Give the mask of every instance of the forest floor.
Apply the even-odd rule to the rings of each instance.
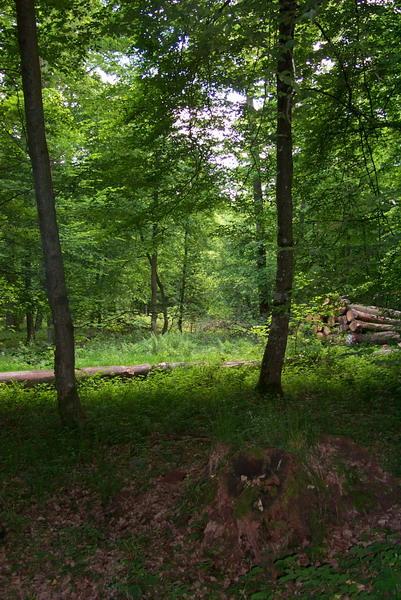
[[[283,598],[401,598],[401,554],[400,537],[389,524],[388,516],[377,517],[356,532],[353,523],[345,524],[341,535],[349,540],[341,555],[336,556],[328,538],[309,550],[294,549],[268,566],[253,566],[234,577],[215,562],[213,552],[202,551],[202,537],[205,526],[205,510],[214,495],[204,476],[212,450],[222,443],[234,449],[252,448],[280,448],[302,460],[323,435],[343,436],[368,449],[388,472],[401,477],[401,350],[387,355],[367,349],[329,348],[293,355],[288,360],[285,375],[286,400],[262,399],[254,391],[258,370],[250,367],[226,371],[213,366],[153,374],[146,379],[125,382],[90,380],[81,383],[81,395],[87,417],[81,432],[66,432],[59,426],[54,390],[43,385],[31,390],[16,386],[0,386],[0,519],[6,533],[0,544],[0,597],[12,600],[91,599],[187,598],[273,600]]]

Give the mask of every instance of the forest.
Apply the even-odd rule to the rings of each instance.
[[[257,600],[401,598],[401,8],[394,0],[0,0],[0,597],[6,600],[241,599]]]

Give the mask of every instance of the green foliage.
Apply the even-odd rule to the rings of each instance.
[[[263,342],[258,341],[252,334],[246,334],[242,330],[237,333],[220,330],[216,332],[180,333],[173,332],[162,336],[145,336],[137,331],[129,335],[99,333],[92,339],[77,334],[78,347],[76,353],[77,367],[121,365],[182,361],[192,362],[203,361],[210,363],[227,360],[259,359],[263,348]],[[28,346],[21,342],[15,347],[10,347],[10,337],[8,336],[0,347],[0,371],[32,369],[33,368],[51,368],[53,361],[53,347],[43,342]],[[13,342],[17,336],[12,334]]]
[[[259,326],[258,287],[265,286],[271,300],[276,260],[275,164],[274,143],[275,111],[275,4],[196,2],[132,4],[74,0],[38,4],[46,122],[58,207],[58,213],[72,308],[76,324],[121,330],[149,313],[150,294],[149,251],[156,251],[169,313],[175,327],[182,307],[185,327],[207,318],[242,320]],[[400,32],[394,3],[369,2],[354,4],[343,1],[303,5],[297,26],[301,33],[295,47],[297,87],[294,127],[296,141],[294,190],[297,263],[293,325],[296,329],[307,311],[316,308],[316,298],[333,289],[368,303],[401,307],[399,245],[400,212],[398,200],[400,190],[398,132],[400,127],[399,58],[392,42]],[[14,6],[6,1],[1,13],[0,44],[4,57],[0,70],[1,99],[0,184],[0,317],[24,323],[25,313],[44,312],[44,288],[29,161],[27,157],[15,35],[13,30]],[[264,203],[259,215],[254,202],[254,177],[260,178]],[[266,268],[257,269],[256,261],[262,240],[266,253]],[[189,230],[187,263],[184,276],[184,231]],[[256,103],[252,111],[246,105],[246,96]],[[157,223],[158,232],[153,240],[152,227]]]
[[[360,356],[345,348],[341,353],[328,348],[310,371],[308,362],[288,365],[285,377],[287,400],[286,404],[262,402],[254,389],[257,372],[251,368],[221,369],[217,367],[198,367],[151,375],[145,380],[134,380],[124,383],[114,380],[87,380],[81,384],[81,393],[88,418],[87,426],[82,436],[60,431],[58,424],[53,391],[44,387],[29,390],[14,386],[1,386],[1,412],[6,425],[1,432],[3,447],[9,449],[3,456],[4,475],[10,469],[26,473],[54,472],[64,478],[80,460],[88,460],[97,453],[101,456],[100,446],[125,443],[144,444],[151,433],[202,434],[238,445],[250,440],[260,445],[296,448],[311,443],[322,432],[351,436],[360,443],[369,445],[376,443],[384,447],[386,463],[399,470],[397,433],[400,417],[399,357]],[[39,478],[51,485],[57,483],[46,477]]]
[[[213,364],[226,359],[259,358],[270,322],[260,318],[258,288],[264,285],[271,300],[276,264],[275,136],[276,3],[202,1],[160,2],[38,0],[37,5],[46,123],[70,299],[78,331],[77,366],[170,361],[206,361]],[[0,432],[3,478],[12,477],[14,488],[5,481],[1,494],[6,520],[23,529],[17,509],[29,497],[44,494],[61,482],[84,481],[106,502],[121,486],[135,452],[137,479],[142,482],[151,435],[197,434],[239,445],[249,442],[285,447],[301,453],[323,432],[343,434],[382,449],[389,465],[399,473],[399,352],[383,358],[366,348],[324,347],[315,338],[309,315],[331,317],[336,305],[324,306],[323,298],[346,294],[358,301],[401,308],[400,195],[401,62],[394,41],[400,38],[399,14],[394,2],[349,2],[303,3],[297,25],[299,32],[294,50],[297,76],[294,121],[294,185],[297,268],[285,384],[287,400],[266,405],[255,392],[255,370],[224,371],[210,366],[151,376],[147,381],[89,381],[80,386],[89,421],[79,435],[59,430],[53,392],[45,387],[30,391],[17,387],[0,389],[0,408],[5,424]],[[23,116],[13,2],[5,1],[0,9],[0,175],[0,370],[51,367],[53,350],[45,339],[46,308],[43,270]],[[306,594],[357,594],[358,570],[350,581],[329,565],[303,570],[291,559],[281,565],[289,582],[301,582]],[[363,557],[371,570],[369,594],[398,594],[397,559],[390,544]],[[139,557],[133,558],[127,581],[116,581],[113,592],[130,597],[150,596],[159,585]],[[157,313],[169,312],[169,335],[147,337],[151,310],[149,256],[157,257],[159,282]],[[87,559],[73,555],[79,532],[72,529],[63,533],[68,556],[79,564]],[[117,470],[108,450],[127,443],[129,457]],[[25,347],[23,327],[35,319],[38,344]],[[97,545],[96,531],[83,532],[89,549]],[[272,597],[270,591],[253,589],[251,599]],[[255,184],[262,190],[263,206],[255,207]],[[266,266],[256,268],[262,244],[266,255]],[[188,591],[170,586],[171,599]],[[140,552],[141,541],[133,540],[131,549]],[[184,334],[175,333],[182,316]]]
[[[288,594],[296,593],[296,597],[304,599],[315,598],[322,600],[346,597],[351,598],[398,598],[401,592],[401,578],[400,574],[401,560],[401,550],[397,539],[389,536],[386,540],[363,546],[355,546],[348,552],[336,558],[336,565],[327,563],[313,565],[301,566],[297,553],[277,560],[274,565],[279,574],[276,585],[271,583],[260,584],[265,577],[263,569],[256,568],[251,571],[232,592],[239,598],[246,596],[253,600],[273,600],[288,597]]]

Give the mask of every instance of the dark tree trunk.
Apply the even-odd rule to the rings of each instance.
[[[168,301],[163,283],[158,273],[158,256],[155,250],[152,255],[148,254],[147,255],[151,270],[151,329],[152,333],[157,334],[158,301],[157,300],[157,291],[159,288],[163,317],[163,322],[162,335],[167,333],[169,324],[168,313]]]
[[[186,223],[184,238],[184,252],[182,270],[181,286],[180,291],[179,304],[178,327],[181,334],[183,331],[183,326],[185,303],[185,299],[187,279],[188,264],[189,246],[189,227]]]
[[[149,254],[151,285],[151,304],[150,308],[151,318],[151,331],[155,336],[157,333],[157,319],[158,315],[157,298],[157,292],[158,288],[157,279],[157,253],[154,251],[150,256]]]
[[[29,345],[33,343],[35,339],[35,333],[36,335],[35,327],[35,323],[34,314],[33,310],[31,306],[29,306],[26,311],[25,315],[26,325],[26,344]]]
[[[167,334],[169,325],[168,312],[168,299],[166,295],[164,286],[156,268],[156,273],[157,283],[160,293],[161,304],[163,316],[163,322],[162,335]]]
[[[294,88],[293,46],[296,14],[296,0],[279,0],[279,30],[277,76],[277,163],[276,196],[278,228],[277,241],[277,268],[275,290],[273,299],[271,328],[263,358],[258,387],[261,392],[282,394],[281,378],[288,336],[294,267],[293,215],[292,194],[293,159],[292,154],[292,111]]]
[[[152,254],[147,253],[147,257],[150,265],[151,275],[151,303],[150,307],[151,319],[151,330],[153,334],[157,334],[158,302],[158,288],[160,292],[161,303],[163,315],[163,321],[162,336],[168,331],[169,322],[168,317],[168,300],[166,295],[164,286],[158,274],[158,261],[157,244],[158,228],[157,223],[154,223],[152,227]],[[157,194],[155,194],[154,204],[157,206]]]
[[[20,328],[21,323],[23,319],[17,309],[14,303],[10,302],[7,306],[5,315],[5,319],[4,323],[6,328],[9,328],[18,331]],[[18,278],[17,273],[11,271],[5,273],[6,281],[12,285],[17,284]],[[14,258],[13,263],[15,267],[17,266],[15,256],[14,243],[10,241],[9,244],[10,255]]]
[[[102,321],[102,305],[100,301],[96,306],[94,311],[92,312],[91,319],[92,324],[96,324],[101,327]],[[102,297],[101,291],[102,285],[102,280],[103,278],[100,273],[96,273],[95,280],[95,289],[97,290],[98,298]]]
[[[14,313],[9,310],[8,310],[5,315],[5,327],[8,328],[13,329],[17,329],[18,325],[18,321]]]
[[[265,319],[268,316],[270,308],[269,303],[269,291],[266,268],[267,264],[266,255],[266,234],[264,220],[264,202],[260,169],[260,154],[257,136],[257,131],[251,131],[252,139],[250,149],[250,153],[252,164],[252,173],[253,203],[255,223],[256,247],[256,256],[257,278],[259,305],[259,316]],[[247,106],[249,117],[250,125],[253,125],[255,114],[255,110],[253,98],[247,94]]]
[[[74,336],[73,327],[69,306],[56,215],[50,163],[46,139],[42,95],[42,89],[34,4],[34,0],[16,0],[18,37],[20,52],[29,153],[31,159],[45,268],[47,292],[55,330],[55,373],[59,412],[63,424],[70,426],[80,426],[82,414],[75,376]]]
[[[37,333],[41,330],[42,326],[43,318],[43,313],[41,309],[39,308],[37,311],[35,319],[34,327],[35,329],[35,333]]]
[[[46,333],[48,346],[49,345],[54,345],[55,343],[55,336],[53,320],[52,320],[51,316],[48,316],[47,321]]]
[[[253,179],[253,193],[256,235],[257,249],[256,261],[258,278],[259,316],[265,319],[268,315],[270,310],[269,301],[269,290],[267,278],[267,262],[266,258],[265,231],[263,209],[263,195],[260,175],[255,175]]]
[[[27,259],[24,264],[24,291],[26,306],[26,310],[25,314],[26,320],[26,344],[29,345],[33,343],[35,338],[34,313],[34,304],[32,290],[32,286],[31,265]]]
[[[33,343],[35,339],[35,331],[34,320],[34,316],[31,310],[26,311],[26,342],[28,345]]]

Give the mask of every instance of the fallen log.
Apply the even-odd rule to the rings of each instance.
[[[349,309],[346,314],[348,322],[350,322],[355,319],[361,321],[383,324],[388,324],[400,327],[401,329],[401,319],[397,319],[381,315],[378,315],[371,313],[364,312],[356,309]]]
[[[354,310],[366,313],[373,315],[378,316],[393,318],[401,320],[401,311],[392,309],[378,307],[376,306],[366,306],[358,304],[349,304],[347,310]]]
[[[146,363],[141,365],[123,366],[88,367],[76,370],[76,378],[80,380],[92,377],[129,379],[137,377],[145,377],[152,372],[163,371],[169,371],[178,368],[186,368],[204,366],[209,366],[206,362],[164,362],[153,365]],[[28,387],[32,387],[39,384],[53,384],[55,379],[53,370],[33,370],[31,371],[26,371],[4,372],[0,373],[0,383],[7,384],[20,383]],[[219,365],[221,368],[232,368],[244,366],[259,366],[261,361],[254,361],[238,360],[236,361],[227,361]]]
[[[349,343],[354,344],[364,343],[377,344],[387,344],[390,342],[401,342],[401,335],[396,332],[386,332],[379,332],[371,334],[351,333],[349,336]]]
[[[349,327],[350,331],[355,332],[371,331],[382,332],[388,332],[388,331],[396,333],[392,324],[382,324],[378,323],[368,322],[358,320],[354,320],[349,323]]]

